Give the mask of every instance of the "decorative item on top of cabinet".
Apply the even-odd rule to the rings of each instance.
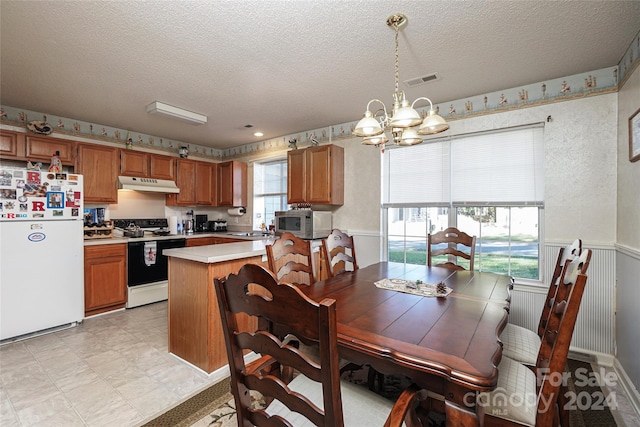
[[[218,163],[217,167],[218,171],[218,206],[231,206],[238,207],[247,205],[247,163],[236,161],[230,161],[228,162]]]
[[[301,203],[337,205],[342,205],[344,201],[344,148],[330,144],[328,145],[314,146],[301,150],[292,150],[288,152],[288,204]]]
[[[78,143],[78,150],[75,171],[80,174],[84,175],[84,203],[117,203],[118,152],[118,148],[95,144]]]
[[[127,247],[125,243],[90,246],[84,247],[84,262],[85,316],[89,316],[107,311],[124,308],[127,301],[126,253]]]

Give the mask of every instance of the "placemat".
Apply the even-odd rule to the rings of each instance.
[[[401,279],[393,279],[385,278],[374,283],[376,287],[401,292],[427,297],[445,297],[452,292],[451,288],[445,286],[445,292],[438,292],[437,288],[439,284],[432,284],[416,281]]]

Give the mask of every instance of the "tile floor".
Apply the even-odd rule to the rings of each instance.
[[[162,302],[129,310],[119,311],[86,319],[80,326],[0,346],[0,423],[1,427],[18,426],[70,427],[75,426],[138,426],[217,381],[201,371],[181,361],[167,352],[167,302]],[[640,419],[633,409],[621,385],[609,388],[608,393],[615,393],[618,410],[613,412],[619,426],[640,426]],[[613,368],[605,368],[609,373]]]
[[[80,326],[0,346],[0,424],[4,427],[17,426],[136,426],[191,396],[214,382],[203,372],[181,361],[167,352],[167,302],[162,302],[129,310],[119,311],[86,319]]]

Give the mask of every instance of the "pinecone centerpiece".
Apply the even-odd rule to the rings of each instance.
[[[447,289],[446,286],[443,281],[440,281],[436,286],[436,291],[437,293],[442,295],[446,294]]]

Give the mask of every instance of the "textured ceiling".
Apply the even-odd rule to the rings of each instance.
[[[6,1],[0,1],[1,104],[211,147],[224,148],[359,119],[369,99],[376,97],[390,105],[394,82],[394,32],[385,25],[386,18],[397,11],[407,15],[410,23],[400,34],[400,81],[436,72],[442,79],[406,90],[409,100],[424,95],[439,103],[617,65],[640,28],[640,1],[373,1],[369,0],[249,1]],[[145,105],[157,100],[209,116],[207,125],[196,126],[145,112]],[[256,140],[246,123],[265,133]]]

